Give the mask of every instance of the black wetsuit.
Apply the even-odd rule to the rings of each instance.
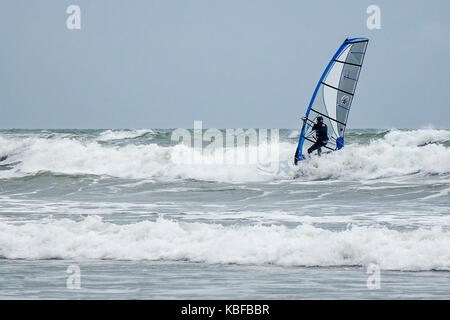
[[[313,125],[312,130],[316,131],[316,141],[308,150],[308,154],[310,154],[316,150],[318,150],[320,156],[321,151],[321,147],[325,146],[328,142],[327,125],[322,122],[320,122]]]

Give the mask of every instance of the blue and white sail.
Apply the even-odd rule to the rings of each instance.
[[[341,149],[344,145],[344,134],[350,109],[354,96],[369,39],[363,38],[354,38],[352,39],[346,39],[329,62],[316,87],[309,105],[307,109],[302,128],[295,157],[295,165],[299,161],[303,159],[307,149],[315,142],[315,136],[312,127],[315,119],[321,115],[328,128],[329,143],[323,148],[329,151]]]

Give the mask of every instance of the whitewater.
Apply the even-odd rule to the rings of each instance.
[[[279,129],[279,141],[226,148],[196,148],[172,139],[173,129],[140,129],[68,130],[0,130],[0,164],[0,269],[1,279],[0,298],[104,298],[136,298],[137,292],[141,298],[294,298],[450,298],[450,130],[424,129],[369,129],[349,130],[346,135],[346,146],[341,150],[292,165],[299,130]],[[263,154],[267,147],[278,152],[277,166],[268,167],[264,161],[254,163],[216,162],[219,155],[250,159],[252,154]],[[67,266],[76,264],[82,270],[84,291],[70,292],[65,287]],[[382,280],[381,290],[369,290],[366,285],[367,267],[374,264],[380,269]],[[212,141],[202,141],[207,147]]]

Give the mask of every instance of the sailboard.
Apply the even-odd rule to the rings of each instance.
[[[344,145],[344,134],[351,105],[353,101],[355,92],[369,39],[363,38],[354,38],[345,40],[331,59],[321,77],[316,87],[304,117],[297,148],[294,159],[295,164],[304,159],[309,147],[313,145],[316,141],[315,133],[312,129],[315,119],[320,116],[323,118],[323,123],[327,125],[329,139],[327,145],[322,148],[329,152],[341,149]]]

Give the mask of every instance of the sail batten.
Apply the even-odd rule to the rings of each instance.
[[[353,96],[354,94],[338,88],[324,82],[322,82],[322,84],[328,87],[336,90],[339,91],[346,93]]]
[[[356,38],[352,39],[346,39],[329,62],[316,87],[306,112],[295,157],[295,163],[304,158],[305,153],[309,147],[314,143],[311,139],[304,138],[311,135],[313,123],[318,116],[324,117],[324,122],[328,128],[329,141],[326,148],[332,150],[337,150],[342,148],[344,144],[344,134],[347,123],[348,115],[353,101],[356,88],[363,62],[367,46],[369,40],[364,38]]]

